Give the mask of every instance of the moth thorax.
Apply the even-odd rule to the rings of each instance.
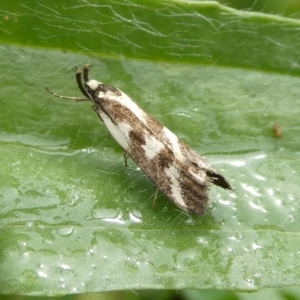
[[[90,90],[95,91],[101,83],[102,82],[99,82],[95,80],[92,79],[90,80],[85,83],[86,85],[87,86],[88,86]]]

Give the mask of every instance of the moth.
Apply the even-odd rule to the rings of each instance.
[[[228,190],[234,190],[227,180],[198,154],[181,140],[173,133],[150,115],[143,110],[123,92],[115,87],[89,78],[89,70],[92,65],[87,65],[76,72],[76,79],[79,89],[86,98],[62,96],[52,92],[46,88],[48,92],[57,97],[79,101],[92,101],[95,112],[103,122],[111,134],[124,151],[125,159],[130,156],[140,168],[162,193],[164,193],[173,203],[183,210],[191,213],[200,214],[204,212],[208,201],[208,188],[211,183]]]

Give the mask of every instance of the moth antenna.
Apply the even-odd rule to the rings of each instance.
[[[83,86],[82,81],[82,74],[84,71],[84,69],[79,69],[76,73],[76,80],[79,88],[83,95],[87,97],[88,98],[90,98],[89,94],[86,91]]]
[[[85,83],[89,81],[88,75],[89,73],[89,69],[90,69],[92,65],[90,64],[88,64],[84,66],[83,69],[83,76]]]

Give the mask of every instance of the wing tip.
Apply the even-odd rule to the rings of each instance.
[[[207,174],[209,178],[210,178],[212,183],[223,188],[224,189],[228,190],[235,191],[235,188],[229,183],[225,177],[218,173],[213,172],[209,171],[208,170]]]

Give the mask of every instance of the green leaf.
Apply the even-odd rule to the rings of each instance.
[[[1,11],[1,108],[0,155],[1,181],[0,186],[1,236],[0,285],[2,294],[53,295],[126,289],[220,289],[238,291],[253,291],[267,287],[297,285],[300,277],[298,249],[300,245],[299,224],[299,130],[300,84],[299,79],[300,21],[254,13],[239,12],[212,2],[160,1],[54,1],[34,1],[3,1]],[[205,216],[189,215],[179,210],[163,195],[159,196],[156,206],[151,208],[156,188],[132,161],[125,169],[121,150],[91,108],[91,103],[54,98],[44,90],[45,86],[62,95],[81,96],[75,81],[75,66],[81,66],[92,61],[91,77],[116,86],[126,93],[143,108],[183,139],[230,180],[236,191],[228,192],[212,186],[210,203]],[[282,131],[282,138],[275,138],[272,128],[278,122]]]

